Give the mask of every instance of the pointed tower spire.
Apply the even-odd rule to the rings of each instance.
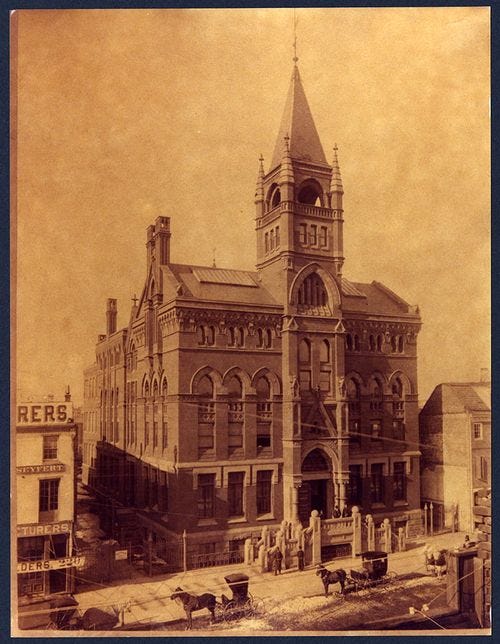
[[[340,170],[337,153],[338,149],[336,142],[334,148],[334,153],[332,165],[332,171],[330,189],[331,193],[337,192],[343,194],[343,188]]]
[[[255,193],[255,197],[254,201],[256,206],[256,218],[259,218],[263,216],[264,212],[264,168],[263,163],[264,159],[261,153],[259,160],[259,167],[257,180],[256,185]]]
[[[264,197],[263,183],[264,173],[264,168],[263,163],[264,159],[261,153],[259,160],[259,167],[255,193],[255,203],[263,202]]]
[[[325,156],[304,91],[296,61],[294,61],[294,67],[277,140],[272,159],[271,170],[280,165],[282,154],[282,142],[285,135],[289,135],[289,151],[291,159],[299,159],[328,165]]]

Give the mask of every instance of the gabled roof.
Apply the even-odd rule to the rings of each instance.
[[[295,64],[293,71],[290,85],[272,159],[270,171],[281,163],[284,141],[284,137],[288,135],[290,155],[291,159],[300,159],[327,164],[325,156],[302,84],[298,68]]]
[[[387,287],[379,282],[374,281],[369,284],[365,283],[349,282],[343,278],[342,280],[343,302],[343,310],[346,312],[356,312],[368,314],[388,316],[394,316],[407,315],[418,316],[419,312],[418,307],[412,306]]]
[[[422,410],[420,414],[427,415],[437,415],[451,413],[476,412],[491,412],[491,406],[490,398],[491,394],[491,383],[483,382],[475,383],[471,382],[467,383],[442,383],[435,388]]]

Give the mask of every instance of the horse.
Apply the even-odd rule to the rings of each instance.
[[[325,592],[325,596],[328,596],[328,589],[330,584],[339,583],[341,590],[340,594],[344,597],[344,591],[345,583],[347,576],[346,571],[342,569],[338,569],[334,571],[330,571],[321,564],[319,564],[316,571],[316,575],[321,577],[324,586]]]
[[[181,587],[177,587],[171,597],[171,599],[182,605],[186,614],[187,622],[186,630],[190,630],[192,627],[192,612],[193,612],[207,608],[211,615],[211,623],[215,621],[215,614],[216,598],[214,594],[207,593],[197,596],[184,591]]]

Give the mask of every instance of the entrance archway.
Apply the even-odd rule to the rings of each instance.
[[[303,461],[301,470],[302,474],[302,483],[299,489],[299,518],[301,522],[306,523],[308,522],[312,510],[316,510],[325,518],[332,516],[333,502],[332,465],[330,459],[322,449],[316,448],[309,453]]]

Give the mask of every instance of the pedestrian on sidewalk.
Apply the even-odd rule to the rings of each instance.
[[[282,561],[283,557],[283,556],[279,548],[279,546],[274,554],[272,565],[272,567],[275,577],[277,574],[281,574]]]
[[[303,572],[304,568],[304,553],[303,549],[299,546],[297,552],[298,570]]]

